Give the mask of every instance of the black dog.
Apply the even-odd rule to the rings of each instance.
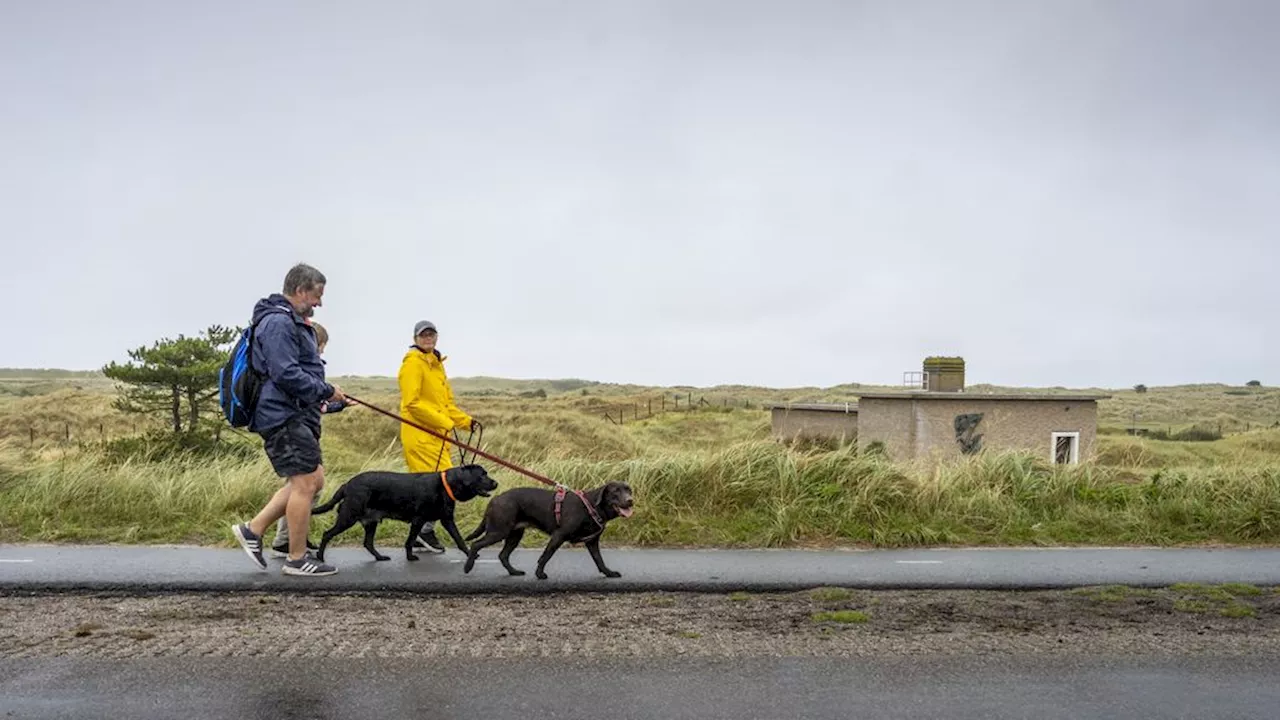
[[[474,540],[484,534],[483,538],[472,545],[464,569],[465,574],[471,572],[480,549],[506,539],[498,558],[511,575],[525,575],[510,564],[510,554],[521,543],[526,527],[534,527],[549,535],[550,539],[538,561],[535,574],[538,579],[546,579],[545,565],[564,542],[584,543],[599,571],[609,578],[618,578],[621,574],[606,567],[600,553],[599,540],[608,521],[616,517],[628,517],[632,515],[633,499],[631,487],[624,482],[610,482],[603,486],[583,493],[601,522],[598,522],[573,492],[567,492],[562,498],[559,522],[556,517],[556,492],[537,488],[515,488],[493,498],[489,503],[481,523],[466,539]]]
[[[467,553],[468,549],[456,526],[454,518],[456,503],[468,501],[478,496],[486,497],[499,486],[480,465],[466,465],[445,471],[442,483],[442,473],[403,473],[380,471],[370,471],[358,474],[341,487],[328,502],[313,509],[312,515],[327,512],[341,501],[334,526],[324,533],[316,557],[323,562],[325,550],[331,539],[359,522],[365,529],[364,547],[380,562],[391,559],[379,553],[374,546],[374,538],[378,524],[383,519],[391,519],[410,523],[410,531],[405,546],[407,561],[417,561],[418,557],[413,551],[414,541],[427,521],[439,521],[463,553]]]

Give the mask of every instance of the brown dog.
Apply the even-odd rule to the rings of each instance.
[[[535,573],[538,579],[546,579],[545,565],[564,542],[584,543],[599,571],[609,578],[618,578],[622,574],[612,570],[605,565],[600,552],[599,541],[607,523],[614,518],[631,516],[634,502],[631,488],[625,482],[610,482],[605,485],[582,493],[590,508],[573,492],[563,493],[557,510],[556,491],[537,488],[515,488],[493,498],[488,504],[481,524],[466,537],[468,541],[483,537],[472,544],[463,572],[470,573],[481,549],[506,539],[498,558],[509,573],[516,576],[526,574],[510,565],[510,554],[521,542],[526,528],[533,527],[549,535],[550,539],[539,559]]]

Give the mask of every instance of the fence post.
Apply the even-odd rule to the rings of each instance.
[[[652,411],[652,402],[651,397],[648,401],[648,414],[651,418],[653,414]]]
[[[30,446],[34,447],[35,432],[34,427],[29,427],[29,442]]]
[[[661,408],[664,413],[666,404],[665,399],[665,394],[663,394],[661,400]]]
[[[64,431],[65,441],[69,441],[70,438],[69,423],[64,423]]]

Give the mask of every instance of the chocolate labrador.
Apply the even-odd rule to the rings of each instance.
[[[510,555],[522,540],[526,528],[533,527],[549,535],[550,539],[538,561],[535,573],[538,579],[546,579],[545,565],[564,542],[584,543],[598,570],[611,579],[622,575],[606,567],[600,552],[599,541],[607,523],[617,517],[631,517],[634,501],[629,484],[615,481],[583,493],[586,504],[572,491],[559,494],[555,491],[528,487],[511,489],[493,498],[488,505],[481,523],[466,539],[483,538],[473,543],[464,568],[464,573],[471,572],[480,549],[506,539],[498,558],[509,574],[517,576],[526,574],[510,565]]]

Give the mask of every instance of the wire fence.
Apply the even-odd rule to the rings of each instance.
[[[763,408],[762,404],[746,399],[737,399],[726,396],[714,397],[709,401],[705,396],[694,397],[692,393],[670,396],[664,395],[657,398],[647,398],[626,404],[613,404],[595,408],[593,412],[601,414],[606,420],[617,425],[646,419],[669,412],[686,412],[694,410],[712,408]]]
[[[0,433],[0,437],[23,442],[30,446],[44,445],[52,443],[69,443],[113,440],[134,437],[146,432],[151,426],[138,424],[124,425],[103,422],[93,423],[42,420],[22,427],[23,422],[12,423],[8,429]]]
[[[83,445],[130,439],[157,432],[172,434],[172,428],[167,425],[148,422],[89,422],[70,420],[53,420],[43,417],[36,421],[25,423],[20,420],[9,420],[6,427],[0,428],[0,440],[6,440],[30,447],[36,447],[54,444],[65,445]],[[235,429],[213,423],[206,423],[201,420],[201,433],[208,429],[208,435],[215,440],[221,440],[232,434],[243,434]]]

